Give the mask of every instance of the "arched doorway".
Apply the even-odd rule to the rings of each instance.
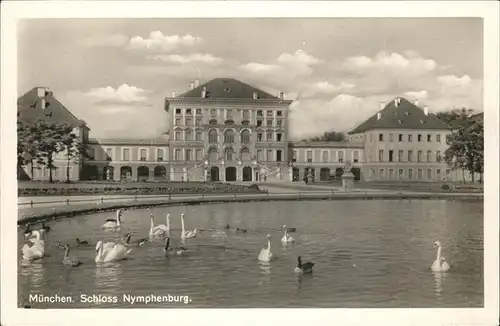
[[[154,180],[166,180],[166,168],[163,166],[156,166],[154,169]]]
[[[149,179],[149,168],[145,166],[139,166],[137,170],[137,180],[140,181],[145,181]]]
[[[234,167],[227,167],[226,170],[226,181],[236,181],[236,168]]]
[[[309,182],[315,182],[315,168],[305,168],[304,173],[304,181]]]
[[[123,181],[129,181],[131,180],[132,172],[132,168],[129,166],[122,166],[120,169],[120,180]]]
[[[213,181],[219,181],[219,171],[218,167],[213,166],[210,170],[210,180]]]
[[[361,169],[359,168],[351,168],[351,173],[353,173],[355,177],[354,180],[358,181],[361,180]]]
[[[252,181],[252,168],[248,166],[245,166],[243,169],[243,181]]]
[[[320,171],[320,181],[329,181],[330,179],[330,169],[328,168],[321,168]]]
[[[335,173],[335,175],[336,179],[340,179],[344,172],[344,169],[342,168],[336,168]]]
[[[293,167],[292,172],[293,172],[292,175],[292,179],[294,182],[299,181],[299,168],[295,167]]]
[[[113,181],[114,179],[114,167],[110,166],[107,166],[103,168],[103,180],[108,181]]]

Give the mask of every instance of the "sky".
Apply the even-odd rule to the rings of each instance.
[[[178,95],[188,90],[190,81],[199,79],[201,84],[218,77],[232,77],[275,95],[283,91],[287,99],[296,100],[290,107],[290,134],[293,140],[321,135],[325,131],[347,132],[379,110],[381,102],[387,102],[398,96],[412,100],[419,99],[419,106],[428,105],[430,113],[464,107],[482,111],[483,71],[482,18],[343,18],[197,19],[164,19],[48,19],[22,20],[18,26],[18,96],[37,86],[50,87],[56,98],[79,118],[85,120],[91,129],[91,138],[154,138],[168,131],[168,119],[163,102],[174,90]]]

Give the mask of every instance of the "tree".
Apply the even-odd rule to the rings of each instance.
[[[445,161],[453,167],[469,171],[471,173],[472,181],[473,183],[475,180],[475,173],[483,173],[484,167],[484,128],[483,121],[474,121],[468,120],[463,123],[457,128],[453,130],[451,134],[447,136],[447,143],[449,146],[445,153]]]
[[[328,132],[324,132],[323,136],[319,136],[309,139],[312,141],[344,141],[345,139],[345,134],[343,133],[332,131]]]
[[[446,111],[442,111],[435,114],[434,115],[439,119],[444,122],[452,129],[454,129],[458,127],[469,119],[473,111],[472,109],[467,109],[463,108],[459,110]]]
[[[39,154],[38,147],[42,141],[40,133],[38,133],[39,125],[38,127],[39,121],[30,122],[26,122],[18,120],[17,125],[17,160],[18,170],[22,169],[25,165],[26,166],[29,162],[31,170],[31,179],[34,175],[34,163],[39,160]]]
[[[75,162],[82,158],[88,159],[90,156],[88,150],[88,144],[79,140],[76,135],[72,131],[63,137],[62,143],[65,149],[67,162],[66,171],[67,183],[71,183],[70,178],[69,168],[72,161]]]

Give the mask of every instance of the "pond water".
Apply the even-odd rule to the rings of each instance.
[[[50,256],[38,262],[19,262],[18,291],[19,306],[29,305],[33,308],[90,308],[113,307],[136,308],[167,308],[207,307],[220,308],[338,307],[357,308],[483,307],[483,202],[402,200],[398,201],[350,201],[264,202],[165,207],[153,209],[156,224],[164,224],[166,211],[172,215],[172,245],[180,245],[180,213],[185,212],[186,227],[207,229],[186,242],[187,252],[184,257],[163,257],[163,240],[154,241],[142,247],[134,247],[127,260],[99,265],[95,263],[95,245],[98,240],[116,241],[127,232],[133,233],[132,240],[147,236],[150,223],[147,210],[131,210],[124,213],[124,225],[119,232],[102,231],[101,226],[106,218],[114,218],[114,213],[106,213],[61,220],[48,224],[52,227],[45,240],[45,253]],[[123,298],[123,294],[134,296],[153,295],[171,297],[189,296],[190,302],[130,303]],[[435,239],[443,244],[443,255],[451,265],[450,272],[438,274],[431,272],[430,267],[436,256]],[[83,264],[78,267],[67,267],[62,264],[64,252],[56,247],[56,240],[72,245],[71,256],[77,257]],[[293,272],[298,255],[316,264],[312,275],[298,275]],[[43,303],[30,301],[30,295],[71,296],[73,303]],[[256,260],[260,250],[267,245],[266,236],[269,232],[272,238],[271,250],[276,259],[267,264]],[[280,241],[283,234],[279,229],[283,223],[297,230],[291,234],[296,240],[295,245],[283,247]],[[90,241],[88,246],[75,246],[76,237]],[[82,299],[81,295],[99,297],[95,304]],[[236,227],[247,229],[248,233],[240,234],[233,231]],[[108,296],[116,296],[116,302],[105,302]],[[19,231],[19,249],[25,240]],[[232,229],[223,230],[227,223]]]

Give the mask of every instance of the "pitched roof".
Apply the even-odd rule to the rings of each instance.
[[[45,90],[40,97],[38,93],[38,87],[35,87],[20,97],[19,97],[17,102],[18,110],[18,119],[24,121],[33,121],[39,119],[54,123],[65,123],[76,126],[81,126],[86,125],[84,121],[79,119],[70,112],[63,104],[59,102],[46,87]],[[45,108],[43,108],[44,102],[45,100]]]
[[[449,129],[448,125],[431,114],[426,115],[422,109],[404,98],[399,98],[400,100],[398,105],[395,104],[397,98],[387,104],[384,109],[376,113],[364,122],[348,133],[351,134],[361,133],[373,129],[432,129],[447,130]],[[378,119],[378,113],[382,113],[380,119]]]
[[[258,99],[273,99],[280,100],[279,98],[261,90],[233,78],[215,78],[187,92],[176,97],[179,98],[201,98],[202,90],[206,87],[207,94],[206,97],[210,98],[233,99],[253,99],[253,93],[257,91]]]

